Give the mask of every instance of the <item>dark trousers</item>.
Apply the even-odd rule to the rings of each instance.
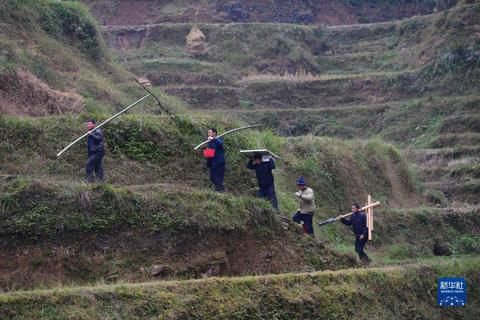
[[[359,235],[356,235],[355,244],[355,251],[358,253],[359,257],[362,261],[366,261],[370,260],[368,256],[363,250],[368,240],[368,237],[364,236],[363,240],[362,238],[361,240]]]
[[[276,198],[275,188],[273,184],[271,185],[263,186],[259,186],[258,197],[268,199],[271,203],[273,208],[277,210],[278,211],[279,210],[278,205],[277,196]]]
[[[224,182],[225,168],[225,164],[220,164],[222,165],[211,166],[210,169],[210,179],[213,184],[214,184],[215,188],[216,191],[219,192],[223,193],[224,191]]]
[[[87,182],[94,182],[93,172],[94,173],[95,172],[96,179],[100,182],[104,182],[104,178],[103,161],[104,153],[94,153],[89,156],[89,157],[86,164],[86,178]]]
[[[314,235],[313,222],[313,214],[303,214],[297,211],[293,217],[292,220],[296,223],[300,224],[303,221],[304,232],[310,234],[310,235]]]

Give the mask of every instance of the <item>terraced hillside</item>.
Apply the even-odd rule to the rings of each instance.
[[[112,318],[209,319],[321,318],[478,319],[478,236],[480,229],[478,198],[478,130],[480,50],[480,5],[474,2],[434,1],[408,2],[401,13],[393,1],[344,1],[335,17],[319,14],[312,20],[295,20],[294,10],[307,14],[335,2],[291,2],[291,12],[278,5],[273,13],[255,8],[245,23],[223,24],[235,20],[211,1],[198,2],[198,15],[190,3],[153,1],[129,1],[85,1],[104,25],[101,32],[84,6],[74,1],[4,1],[0,8],[0,256],[0,319],[99,319]],[[297,209],[294,180],[303,174],[316,192],[317,221],[348,211],[352,200],[364,201],[369,193],[383,205],[376,213],[374,240],[366,249],[375,261],[369,266],[361,266],[353,252],[351,231],[338,223],[316,229],[316,239],[302,234],[301,228],[284,219]],[[154,86],[153,90],[174,116],[164,115],[153,102],[145,103],[105,128],[107,184],[84,184],[84,147],[81,143],[59,158],[54,154],[84,131],[82,121],[93,116],[101,120],[145,93],[131,78],[146,77]],[[247,123],[264,123],[263,128],[227,136],[227,195],[213,194],[201,156],[192,150],[212,125],[223,131]],[[277,215],[266,201],[255,198],[256,181],[238,150],[265,147],[282,156],[274,173],[281,211]],[[461,309],[437,309],[435,295],[437,276],[458,275],[468,279],[468,307]],[[185,40],[194,20],[206,37],[201,51],[186,50]],[[412,13],[425,15],[392,22],[325,27],[332,24],[387,20],[393,17],[410,17]],[[229,1],[220,6],[241,13],[247,1]],[[188,280],[215,276],[243,276],[239,278]]]
[[[185,38],[193,25],[167,23],[130,27],[106,26],[107,45],[117,50],[118,59],[134,73],[145,76],[168,93],[177,96],[201,113],[217,113],[250,122],[264,122],[281,135],[303,135],[308,133],[345,138],[378,136],[409,149],[414,148],[409,153],[423,170],[432,189],[441,189],[447,198],[434,200],[444,204],[449,200],[464,203],[475,203],[478,182],[474,172],[478,156],[478,132],[480,44],[480,6],[476,4],[459,6],[439,13],[401,21],[362,25],[331,27],[265,24],[197,24],[205,36],[209,51],[199,55],[193,55],[185,50]],[[431,158],[440,159],[438,165],[447,170],[431,168]]]
[[[299,235],[293,225],[283,225],[265,202],[251,198],[255,191],[254,176],[244,168],[245,160],[237,151],[263,145],[278,153],[286,153],[277,175],[279,197],[283,213],[288,215],[296,209],[292,183],[298,175],[309,174],[313,188],[329,191],[316,197],[324,218],[345,208],[351,199],[365,198],[367,192],[373,193],[377,199],[398,207],[406,205],[408,197],[417,202],[415,181],[405,161],[394,147],[375,140],[362,145],[362,157],[350,153],[353,143],[323,138],[298,138],[291,140],[275,136],[268,130],[237,135],[226,139],[229,167],[226,182],[230,197],[221,197],[210,193],[203,161],[191,148],[203,138],[205,129],[213,125],[223,130],[237,124],[212,116],[193,118],[186,115],[173,117],[152,115],[156,110],[145,102],[139,109],[146,108],[147,112],[122,117],[106,130],[107,150],[106,168],[109,185],[89,186],[82,183],[84,167],[84,146],[79,144],[59,159],[55,154],[70,140],[83,133],[82,122],[92,115],[102,120],[123,101],[144,93],[129,78],[134,77],[113,62],[105,49],[99,61],[83,53],[81,40],[91,41],[72,31],[59,34],[50,31],[56,23],[66,24],[86,20],[77,28],[93,28],[94,47],[102,48],[102,40],[84,9],[76,3],[37,2],[36,14],[15,29],[15,19],[30,13],[33,3],[16,7],[13,1],[4,4],[3,18],[7,27],[3,36],[2,89],[9,101],[2,103],[5,113],[1,113],[1,213],[3,218],[0,286],[5,290],[50,286],[55,283],[88,283],[98,281],[140,281],[154,278],[182,278],[221,275],[256,274],[349,267],[356,264],[352,257]],[[51,98],[67,92],[80,100],[79,109],[47,108]],[[179,113],[188,108],[166,94],[159,94],[170,110]],[[57,50],[68,54],[50,55],[43,51],[43,43],[48,43]],[[62,71],[55,67],[76,63],[78,68]],[[45,74],[36,67],[42,62],[47,65]],[[57,14],[65,19],[57,22]],[[99,93],[98,101],[91,93]],[[377,176],[378,169],[386,174]],[[359,173],[352,176],[351,169]],[[23,41],[14,40],[23,36]]]
[[[374,22],[404,18],[414,15],[427,14],[440,10],[444,10],[453,6],[462,1],[450,0],[442,0],[438,1],[426,0],[411,1],[407,0],[392,1],[386,0],[352,0],[338,1],[332,0],[298,1],[260,0],[255,1],[235,0],[220,1],[216,0],[202,0],[194,2],[184,1],[123,0],[103,1],[84,0],[102,24],[113,25],[134,25],[171,22],[178,23],[192,22],[213,23],[246,22],[263,22],[335,25]]]
[[[2,236],[2,287],[6,290],[42,285],[49,286],[55,281],[84,283],[103,279],[110,281],[151,279],[152,273],[162,278],[198,277],[212,275],[235,275],[323,269],[335,269],[355,265],[355,258],[335,251],[334,244],[349,237],[346,230],[328,229],[328,235],[320,235],[324,242],[331,236],[332,244],[319,244],[308,237],[302,237],[293,225],[284,225],[265,202],[252,198],[255,189],[254,176],[245,169],[245,161],[237,150],[252,148],[260,143],[275,151],[289,150],[277,168],[277,188],[283,215],[296,210],[292,183],[299,174],[308,176],[312,187],[323,192],[318,194],[316,202],[322,219],[345,209],[351,199],[364,199],[367,191],[390,207],[407,207],[422,201],[415,194],[418,188],[406,162],[395,147],[374,139],[359,148],[354,156],[350,150],[356,142],[314,137],[289,139],[274,137],[270,132],[245,134],[226,139],[229,167],[226,183],[230,195],[223,196],[210,193],[204,165],[193,151],[190,142],[200,137],[191,122],[151,116],[126,116],[105,132],[108,142],[106,168],[109,185],[83,185],[83,146],[77,146],[63,158],[56,158],[55,153],[65,137],[76,134],[72,130],[80,120],[75,117],[58,116],[38,119],[1,118],[2,159],[1,196],[3,222],[0,227]],[[476,220],[476,212],[416,211],[395,220],[395,211],[385,208],[382,220],[414,227],[410,217],[470,236],[478,232],[477,227],[464,222],[462,216]],[[417,249],[419,255],[432,255],[434,229],[424,229],[424,234],[411,243],[407,250]],[[378,227],[378,246],[386,249],[396,242],[388,228]],[[395,235],[398,242],[407,239],[412,229]],[[459,240],[452,232],[441,238],[445,241]],[[176,142],[173,146],[167,136],[176,136]],[[156,273],[155,265],[162,271]]]

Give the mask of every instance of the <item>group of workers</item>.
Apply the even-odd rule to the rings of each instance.
[[[202,153],[206,159],[206,164],[210,171],[210,179],[216,191],[221,193],[225,192],[224,182],[225,170],[225,152],[223,139],[217,136],[217,130],[214,128],[210,128],[207,133],[208,137],[208,142]],[[96,129],[96,123],[94,119],[91,119],[86,122],[88,133],[87,145],[88,153],[88,159],[86,165],[86,178],[87,182],[94,182],[94,172],[98,182],[104,182],[103,159],[105,154],[104,139],[104,135],[101,128]],[[272,172],[275,168],[275,161],[273,157],[255,153],[246,165],[247,168],[255,171],[259,189],[257,193],[258,197],[265,198],[269,200],[275,210],[279,211],[278,201],[276,195],[274,183],[274,177]],[[294,222],[302,225],[304,233],[314,236],[313,220],[313,216],[315,212],[315,205],[314,192],[312,188],[308,187],[304,177],[299,177],[296,182],[298,191],[295,194],[299,201],[299,208],[292,218]],[[371,260],[363,250],[368,240],[368,231],[365,212],[361,211],[359,204],[355,203],[352,206],[352,214],[350,218],[341,220],[346,226],[351,226],[355,235],[355,250],[358,254],[361,260],[367,262]]]

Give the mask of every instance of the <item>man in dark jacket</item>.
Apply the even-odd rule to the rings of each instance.
[[[88,155],[88,159],[86,165],[86,178],[87,182],[94,182],[93,173],[95,172],[96,177],[100,182],[104,182],[103,159],[105,153],[104,146],[104,137],[102,129],[95,129],[96,125],[95,120],[91,119],[86,122],[86,126],[88,131],[88,138],[87,143]]]
[[[253,157],[247,164],[247,168],[250,169],[255,170],[256,174],[257,181],[259,186],[258,197],[265,198],[269,199],[274,209],[278,210],[278,202],[276,196],[274,184],[274,178],[272,172],[273,169],[275,169],[275,162],[273,158],[269,157],[268,161],[262,161],[262,154],[257,153]]]
[[[207,158],[207,168],[210,168],[210,180],[214,185],[216,191],[222,193],[225,191],[224,186],[225,162],[225,155],[223,139],[217,137],[217,131],[214,127],[208,130],[208,143],[207,148],[214,150],[214,154],[212,158]]]
[[[342,223],[348,226],[352,226],[353,231],[355,235],[355,250],[358,254],[361,260],[365,262],[370,262],[370,258],[368,256],[363,250],[368,240],[368,230],[366,220],[366,216],[365,212],[359,210],[360,208],[357,202],[352,205],[352,210],[353,214],[352,214],[350,219],[348,220],[345,218],[341,219]]]

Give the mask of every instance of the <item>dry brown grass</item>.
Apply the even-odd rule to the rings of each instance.
[[[281,81],[304,82],[320,80],[322,79],[319,75],[315,75],[303,69],[299,69],[293,74],[286,72],[282,74],[274,74],[270,73],[260,74],[250,74],[241,78],[240,82],[261,81]]]
[[[261,74],[250,74],[241,78],[241,79],[238,83],[250,82],[263,81],[284,81],[301,82],[334,80],[347,79],[363,79],[375,77],[391,77],[396,76],[402,74],[402,72],[377,72],[359,73],[337,74],[329,74],[315,75],[300,68],[295,74],[288,73],[286,72],[282,74],[273,74],[269,73]]]
[[[52,89],[45,83],[28,71],[20,69],[14,73],[6,74],[0,74],[0,113],[5,114],[27,116],[42,116],[69,113],[77,113],[83,110],[84,99],[78,94],[70,92],[63,92]]]
[[[205,36],[201,30],[196,26],[193,26],[186,38],[186,51],[191,54],[194,55],[199,55],[204,54],[207,50],[207,44],[205,40]]]

